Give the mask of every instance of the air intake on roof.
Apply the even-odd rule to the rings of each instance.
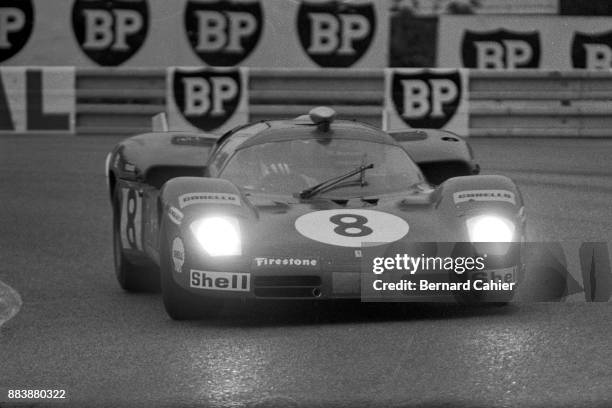
[[[332,109],[328,107],[316,107],[309,111],[309,116],[312,122],[317,125],[318,129],[325,132],[328,131],[331,124],[334,120],[337,113]]]

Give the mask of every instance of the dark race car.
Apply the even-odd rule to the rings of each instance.
[[[391,245],[394,251],[417,251],[419,256],[435,252],[436,242],[456,242],[461,252],[474,253],[472,242],[519,242],[525,234],[522,197],[511,179],[500,176],[480,176],[467,142],[452,133],[435,130],[406,130],[389,133],[360,122],[335,120],[335,111],[322,107],[293,120],[263,121],[238,127],[218,138],[209,135],[174,132],[155,132],[135,136],[120,142],[108,156],[106,169],[113,210],[114,249],[116,274],[121,287],[129,291],[143,290],[160,281],[164,304],[170,317],[180,319],[215,311],[225,299],[314,299],[361,298],[360,276],[367,248]],[[496,277],[495,270],[510,271],[510,281],[516,281],[521,270],[520,257],[511,249],[497,257],[490,275]]]

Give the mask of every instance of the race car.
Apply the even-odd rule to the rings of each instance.
[[[455,243],[453,256],[479,253],[476,243],[513,243],[522,241],[526,224],[520,191],[508,177],[481,174],[466,140],[448,131],[421,129],[385,131],[358,121],[336,120],[335,110],[321,106],[295,119],[253,122],[236,128],[219,137],[203,133],[171,132],[162,124],[162,130],[130,137],[117,145],[107,157],[106,172],[113,213],[113,239],[116,276],[121,287],[128,291],[145,290],[160,282],[164,307],[171,318],[180,320],[214,313],[224,300],[265,299],[316,299],[363,298],[363,267],[369,253],[385,247],[386,253],[412,253],[422,257],[437,253],[438,243]],[[479,271],[485,277],[495,277],[503,270],[506,281],[517,282],[521,269],[520,253],[513,244],[490,256],[491,270]],[[462,282],[469,276],[431,271],[432,275]],[[483,301],[482,295],[469,291],[453,299]],[[163,113],[155,122],[165,124]]]

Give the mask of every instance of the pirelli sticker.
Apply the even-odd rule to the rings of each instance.
[[[516,206],[516,201],[514,193],[507,190],[470,190],[468,191],[463,191],[457,192],[453,194],[454,202],[456,204],[471,201],[499,201],[508,202]]]
[[[182,209],[190,205],[197,204],[227,204],[240,205],[240,198],[237,194],[221,193],[202,192],[198,193],[190,193],[179,196],[179,207]]]

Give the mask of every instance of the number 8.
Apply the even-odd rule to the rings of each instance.
[[[365,225],[368,221],[366,217],[354,214],[338,214],[330,217],[330,221],[337,226],[333,231],[340,235],[350,237],[363,237],[372,234],[373,230]],[[351,222],[346,221],[347,218],[351,219],[355,220]]]

